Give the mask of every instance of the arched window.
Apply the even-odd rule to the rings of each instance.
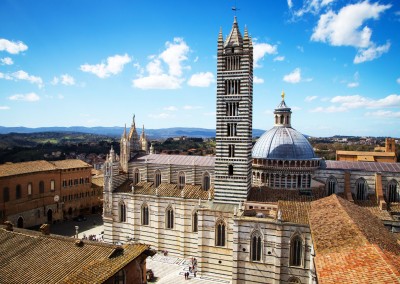
[[[174,214],[173,210],[171,206],[169,206],[166,210],[166,228],[169,229],[173,229],[174,225]]]
[[[142,225],[149,225],[149,211],[148,206],[147,204],[143,204],[141,212],[142,216],[141,221],[142,219]]]
[[[44,188],[44,183],[45,182],[41,181],[39,183],[39,193],[44,193],[45,187]]]
[[[232,176],[233,174],[233,165],[229,165],[228,168],[228,175]]]
[[[203,190],[208,191],[210,188],[210,176],[208,172],[205,172],[203,176]]]
[[[192,224],[193,232],[198,232],[198,214],[196,210],[193,215],[193,220]]]
[[[21,186],[19,183],[16,187],[16,199],[20,199],[22,197]]]
[[[119,221],[122,222],[126,222],[126,206],[124,202],[122,200],[119,205]]]
[[[134,185],[135,185],[140,182],[140,174],[139,169],[136,168],[134,171]]]
[[[216,224],[216,230],[215,242],[216,246],[221,246],[221,247],[225,246],[226,232],[226,226],[224,221],[222,220],[218,220]]]
[[[28,183],[27,188],[28,195],[32,195],[32,183]]]
[[[179,189],[183,189],[185,185],[186,182],[185,177],[185,173],[181,172],[179,172],[178,177],[178,187]]]
[[[262,236],[260,232],[258,231],[254,231],[251,237],[251,260],[254,261],[261,261],[262,251]]]
[[[122,269],[116,273],[114,277],[114,284],[125,284],[126,282],[126,280],[125,271]]]
[[[387,191],[387,198],[388,202],[400,202],[400,194],[398,190],[398,185],[396,180],[392,179],[388,184]]]
[[[9,188],[8,187],[4,187],[6,188],[3,188],[3,200],[4,202],[8,202],[10,198],[9,192]]]
[[[331,176],[332,177],[329,177],[326,183],[326,186],[327,196],[329,196],[336,193],[336,191],[337,181],[335,177]]]
[[[155,180],[155,187],[158,187],[161,183],[161,174],[160,170],[156,170],[155,173],[154,182]]]
[[[301,266],[302,262],[302,251],[303,243],[302,238],[298,235],[293,236],[290,243],[290,257],[289,261],[291,266]]]
[[[368,186],[366,180],[363,178],[359,178],[356,182],[356,199],[359,200],[366,200],[367,196],[367,192]]]

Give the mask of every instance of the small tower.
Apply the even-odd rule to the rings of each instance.
[[[216,148],[215,173],[215,202],[235,204],[246,199],[248,192],[251,188],[252,156],[251,157],[252,143],[252,119],[253,87],[253,50],[252,41],[246,28],[243,37],[240,32],[236,17],[234,17],[233,25],[230,33],[224,42],[221,29],[218,37],[217,70]]]
[[[126,128],[126,124],[120,142],[120,165],[123,171],[126,173],[128,172],[128,163],[130,159],[130,143],[127,135]]]
[[[135,124],[135,115],[133,115],[133,118],[128,138],[130,143],[130,147],[131,157],[133,157],[133,154],[138,152],[139,150],[140,152],[139,136],[138,136]]]
[[[287,127],[291,127],[291,113],[292,115],[291,109],[286,104],[284,98],[285,98],[285,94],[283,90],[281,95],[282,99],[282,100],[275,110],[274,113],[275,121],[274,126],[280,126]]]
[[[141,150],[147,153],[148,151],[148,141],[146,136],[145,131],[144,125],[143,124],[142,132],[140,136],[140,146]]]

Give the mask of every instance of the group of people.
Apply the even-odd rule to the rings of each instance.
[[[196,258],[192,258],[191,260],[191,264],[188,268],[189,272],[185,272],[184,274],[185,278],[185,280],[188,280],[189,278],[190,273],[193,273],[194,277],[196,277],[197,269],[197,262]]]
[[[102,242],[103,240],[103,235],[97,235],[97,236],[94,234],[92,234],[87,237],[86,234],[83,234],[83,235],[82,239],[84,240],[97,241]]]

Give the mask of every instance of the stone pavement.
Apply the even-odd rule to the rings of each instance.
[[[226,284],[230,283],[229,281],[204,277],[198,277],[200,276],[194,277],[193,273],[190,273],[189,280],[185,280],[184,273],[188,272],[191,262],[189,259],[185,259],[176,257],[165,256],[161,254],[157,254],[152,257],[148,257],[146,261],[147,265],[147,269],[152,269],[153,272],[156,278],[156,281],[148,283],[167,284],[177,284],[181,283],[200,284]]]
[[[79,226],[78,235],[79,238],[82,238],[84,233],[86,236],[93,235],[97,235],[101,233],[104,229],[103,222],[101,214],[94,214],[85,216],[86,220],[79,222],[71,220],[58,223],[52,224],[50,229],[52,234],[56,234],[66,236],[75,237],[75,226]]]

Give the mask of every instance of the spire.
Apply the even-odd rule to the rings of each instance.
[[[244,40],[248,40],[248,33],[247,26],[245,26],[244,33]]]
[[[136,128],[135,125],[135,114],[133,114],[132,127],[135,128]]]
[[[125,125],[123,134],[123,138],[126,138],[126,134],[127,136],[126,131],[126,122]]]
[[[230,33],[226,39],[224,46],[225,47],[230,47],[239,46],[243,44],[243,41],[242,36],[239,29],[236,17],[235,15],[231,32]]]

